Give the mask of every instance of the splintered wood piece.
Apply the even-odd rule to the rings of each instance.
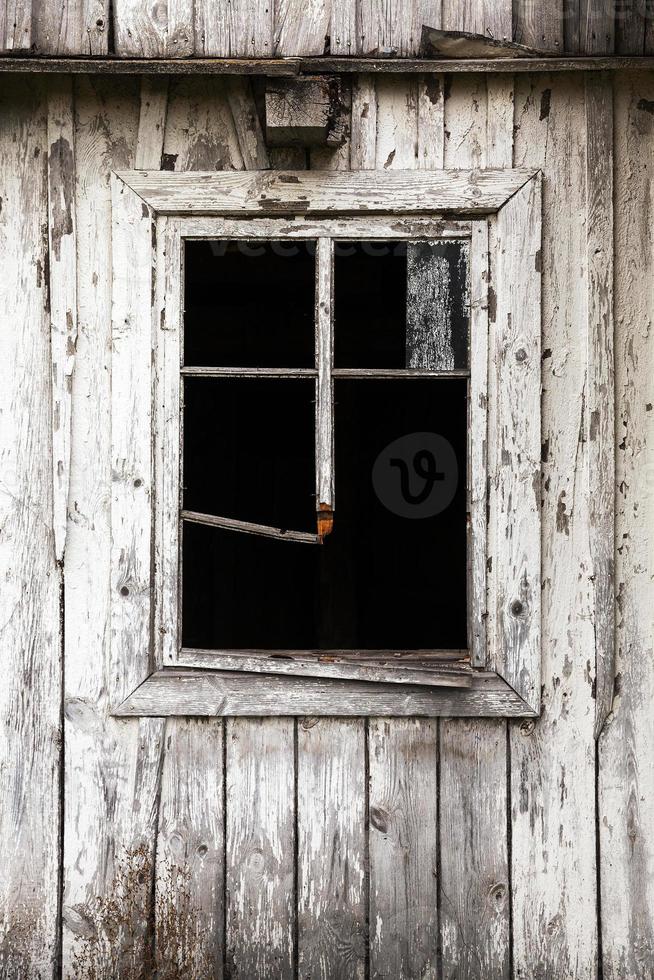
[[[334,449],[333,386],[331,374],[333,357],[333,240],[321,237],[317,242],[316,255],[316,355],[318,372],[316,406],[316,498],[318,537],[321,542],[333,530],[334,496]]]
[[[182,509],[181,515],[182,519],[190,523],[218,527],[223,529],[266,537],[311,544],[319,543],[319,535],[310,533],[283,529],[252,523],[215,515],[210,515]]]

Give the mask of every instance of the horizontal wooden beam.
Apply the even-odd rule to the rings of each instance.
[[[365,682],[234,673],[205,670],[183,670],[166,668],[152,674],[123,702],[114,708],[113,714],[120,717],[217,716],[362,716],[469,717],[473,716],[512,717],[535,717],[537,713],[497,674],[490,672],[473,673],[471,687],[455,689]]]
[[[495,213],[534,176],[534,170],[518,168],[504,170],[364,171],[353,173],[342,171],[181,172],[147,171],[127,171],[115,176],[160,215],[228,215],[249,216],[320,215],[357,213],[376,214],[448,214],[479,216]]]
[[[306,74],[332,73],[336,74],[439,73],[519,73],[608,70],[638,70],[651,71],[654,67],[654,58],[631,56],[466,59],[337,58],[235,59],[204,59],[66,58],[0,56],[0,72],[84,74],[166,74],[186,75],[207,74],[281,76],[290,77]]]

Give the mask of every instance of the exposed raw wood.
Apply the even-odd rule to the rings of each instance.
[[[33,10],[32,41],[36,52],[46,55],[67,56],[81,55],[106,56],[108,52],[108,38],[110,30],[109,0],[67,0],[61,3],[52,3],[39,0],[32,3]]]
[[[601,899],[602,968],[604,980],[619,980],[627,976],[645,980],[654,962],[654,843],[648,828],[654,825],[654,672],[651,665],[654,646],[652,608],[654,501],[654,409],[651,395],[654,370],[654,227],[642,202],[651,201],[654,151],[654,79],[630,75],[618,80],[615,91],[615,355],[618,432],[617,443],[616,579],[617,583],[617,682],[614,706],[598,745],[598,817]]]
[[[295,826],[294,755],[294,723],[290,718],[268,719],[230,719],[226,724],[226,955],[227,973],[230,978],[274,977],[284,980],[293,980],[294,972],[296,910],[294,884]]]
[[[443,0],[442,8],[442,20],[440,25],[434,24],[429,19],[423,22],[435,28],[439,26],[448,31],[463,31],[475,33],[484,37],[499,40],[510,40],[512,36],[512,5],[511,0]]]
[[[440,837],[442,842],[441,863],[441,921],[442,955],[450,976],[490,978],[509,980],[509,906],[510,900],[507,832],[507,792],[506,769],[497,765],[497,760],[504,762],[506,750],[506,727],[490,719],[441,723]]]
[[[430,58],[522,58],[538,56],[539,50],[504,39],[498,39],[478,33],[448,30],[438,30],[423,25],[420,48],[422,56]]]
[[[198,55],[225,58],[271,58],[274,50],[273,31],[273,18],[276,4],[270,0],[232,0],[228,3],[217,3],[213,0],[195,0],[194,7],[195,29],[195,48]]]
[[[175,662],[179,666],[210,668],[216,670],[249,671],[256,673],[294,674],[299,676],[347,679],[393,683],[425,684],[429,686],[470,687],[472,683],[472,673],[469,660],[463,651],[458,660],[440,659],[438,651],[425,651],[420,659],[420,651],[413,651],[415,659],[406,659],[392,651],[365,651],[366,657],[359,659],[355,651],[325,651],[258,651],[236,650],[210,651],[182,649]]]
[[[183,670],[168,668],[154,673],[114,711],[115,717],[164,716],[267,716],[306,715],[367,716],[371,715],[445,717],[488,716],[533,717],[534,713],[506,683],[494,673],[474,672],[471,688],[452,691],[446,688],[405,687],[358,681],[337,681],[288,677],[259,676],[226,672]]]
[[[371,976],[413,980],[419,978],[434,980],[439,976],[437,935],[438,925],[438,864],[437,841],[438,816],[437,799],[437,722],[412,719],[371,719],[369,723],[368,754],[369,761],[370,953]]]
[[[0,49],[8,52],[25,51],[30,49],[32,42],[32,19],[33,15],[32,0],[0,0]]]
[[[156,839],[155,924],[155,963],[160,975],[223,978],[224,923],[223,879],[224,873],[224,813],[223,722],[213,719],[174,719],[167,722]]]
[[[367,876],[365,734],[364,726],[358,719],[321,719],[308,717],[297,721],[297,828],[298,976],[326,980],[337,977],[365,980],[367,936]]]
[[[404,58],[417,54],[420,44],[421,30],[428,9],[433,16],[433,4],[422,0],[413,0],[409,3],[402,0],[391,0],[383,4],[376,0],[359,0],[357,7],[357,53],[385,58]]]
[[[613,289],[613,89],[611,77],[590,75],[586,79],[585,97],[587,142],[586,183],[588,298],[586,433],[591,567],[590,571],[595,641],[596,707],[595,736],[599,735],[612,706],[615,671],[615,520],[615,419]]]
[[[377,115],[376,82],[370,75],[362,74],[354,78],[352,84],[351,133],[351,165],[354,170],[374,170],[376,159],[375,145],[376,141]]]
[[[177,215],[307,214],[314,215],[333,212],[350,213],[364,209],[368,212],[419,214],[434,213],[465,215],[483,215],[495,212],[532,177],[533,172],[525,169],[503,170],[469,170],[400,172],[387,169],[382,173],[366,171],[354,174],[341,171],[246,173],[162,173],[150,171],[123,172],[117,176],[159,213]]]
[[[52,461],[53,483],[53,521],[56,560],[62,561],[65,547],[70,469],[72,379],[77,338],[77,282],[74,192],[75,168],[73,123],[74,112],[72,78],[56,79],[48,89],[48,213],[49,245],[50,343],[52,363]]]
[[[586,236],[580,216],[585,208],[585,111],[582,79],[548,77],[516,80],[516,110],[515,163],[542,166],[546,188],[542,260],[544,275],[543,305],[542,542],[542,717],[533,725],[509,725],[511,767],[513,956],[515,976],[573,976],[579,980],[595,980],[597,967],[594,768],[593,633],[589,599],[588,501],[584,483],[586,368]]]
[[[0,817],[3,851],[0,881],[0,974],[8,978],[55,977],[58,948],[58,870],[61,841],[61,710],[62,678],[60,602],[61,573],[55,561],[53,520],[51,375],[47,269],[48,173],[47,99],[37,79],[27,84],[14,80],[0,90],[0,254],[3,266],[0,280],[0,475],[0,635],[4,678],[0,690],[0,765],[3,787]]]
[[[227,218],[211,218],[206,220],[201,217],[175,219],[179,234],[186,238],[238,238],[249,239],[259,237],[306,238],[331,237],[342,239],[394,238],[399,239],[419,237],[448,238],[470,238],[472,225],[470,221],[421,216],[403,217],[386,217],[382,215],[353,214],[346,217],[331,217],[309,218],[299,215],[290,219],[260,218],[248,218],[246,225],[242,220]],[[265,369],[257,368],[256,372],[265,373]],[[284,150],[273,150],[276,155]]]
[[[269,146],[321,146],[325,144],[337,145],[343,141],[344,134],[341,122],[341,83],[338,77],[319,76],[314,78],[280,79],[267,81],[265,99],[266,127],[266,140]]]

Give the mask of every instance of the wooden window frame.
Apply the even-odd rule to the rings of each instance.
[[[218,715],[298,715],[536,716],[540,708],[540,257],[541,172],[515,169],[463,171],[176,173],[135,171],[112,175],[113,228],[112,375],[112,595],[111,600],[112,702],[117,716]],[[179,411],[179,339],[182,321],[182,241],[191,238],[249,238],[257,236],[290,238],[471,237],[471,325],[469,475],[469,515],[474,546],[469,557],[470,649],[475,668],[465,686],[449,687],[445,670],[436,687],[407,667],[330,662],[272,660],[262,652],[254,657],[176,650],[177,608],[178,550],[173,529],[180,518],[176,471],[180,454]]]

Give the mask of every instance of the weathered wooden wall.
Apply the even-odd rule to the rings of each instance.
[[[463,30],[503,39],[512,39],[549,53],[642,55],[654,52],[654,11],[647,0],[388,0],[384,3],[365,0],[177,0],[63,0],[0,0],[0,51],[11,53],[30,50],[41,55],[117,55],[121,57],[270,57],[323,55],[344,56],[374,54],[404,57],[418,54],[422,25],[449,30]]]
[[[0,507],[0,630],[4,681],[0,688],[1,908],[0,976],[18,980],[62,974],[76,980],[121,977],[197,978],[445,978],[575,980],[650,978],[654,970],[654,683],[652,619],[652,529],[654,521],[653,266],[654,77],[644,74],[589,79],[576,75],[357,78],[353,81],[351,139],[336,151],[265,150],[250,125],[248,84],[214,79],[11,79],[0,90]],[[259,167],[388,168],[528,165],[544,171],[543,326],[543,716],[535,721],[385,719],[110,719],[106,677],[129,668],[110,654],[110,170],[161,166],[177,170]],[[588,473],[598,463],[592,442],[589,340],[597,335],[610,294],[596,279],[612,257],[611,230],[615,237],[618,696],[599,744],[594,741],[596,618]],[[602,166],[589,137],[600,124],[607,135]],[[606,181],[614,170],[615,220]]]

